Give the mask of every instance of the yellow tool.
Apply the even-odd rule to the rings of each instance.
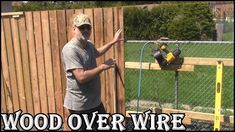
[[[180,45],[176,44],[177,47],[173,52],[169,51],[167,47],[168,47],[166,43],[161,43],[157,41],[156,43],[158,46],[158,48],[157,49],[153,49],[152,53],[154,57],[158,62],[160,66],[160,67],[164,67],[168,65],[173,62],[176,58],[178,58],[181,52],[180,48],[179,50],[179,46]],[[163,37],[158,40],[168,40],[168,38]],[[165,52],[165,56],[164,54]]]
[[[217,61],[216,79],[216,83],[215,96],[215,106],[214,121],[214,131],[220,131],[220,120],[221,106],[222,90],[222,85],[223,69],[223,62],[221,61]]]

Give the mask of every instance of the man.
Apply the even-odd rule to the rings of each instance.
[[[64,106],[69,110],[70,114],[75,113],[77,114],[88,113],[92,116],[92,112],[98,111],[100,113],[106,113],[100,97],[101,88],[100,83],[100,79],[99,74],[103,71],[108,69],[114,67],[116,61],[110,58],[102,64],[98,66],[96,64],[96,58],[102,55],[110,49],[115,43],[120,41],[122,39],[119,39],[121,32],[121,28],[116,32],[114,37],[112,41],[97,49],[95,47],[89,40],[91,33],[91,24],[90,20],[88,16],[84,14],[80,14],[75,17],[73,25],[74,35],[72,39],[63,47],[61,55],[64,66],[65,74],[66,72],[67,84],[66,93],[64,101]],[[82,130],[85,130],[84,126],[82,126]]]

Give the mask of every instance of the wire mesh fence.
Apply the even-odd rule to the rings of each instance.
[[[145,111],[152,107],[167,108],[171,108],[183,110],[196,111],[194,112],[214,113],[216,74],[216,65],[195,65],[194,71],[184,71],[176,73],[176,71],[154,70],[146,70],[142,69],[142,73],[140,94],[138,99],[139,69],[125,69],[125,78],[126,110],[137,110],[137,102],[140,111]],[[181,52],[180,57],[189,57],[212,58],[234,58],[234,43],[229,41],[192,41],[178,41]],[[225,66],[223,73],[222,100],[222,109],[221,114],[229,116],[234,115],[234,68],[230,66]],[[140,53],[141,49],[146,42],[147,41],[128,41],[125,45],[125,62],[140,62]],[[144,50],[142,62],[148,62],[155,63],[155,59],[152,55],[152,49],[156,48],[156,44],[152,43],[149,43]],[[188,130],[210,130],[211,126],[213,129],[213,123],[206,127],[194,123],[199,121],[194,121]],[[165,41],[167,44],[170,51],[173,51],[176,47],[175,41]],[[176,74],[178,74],[178,90],[175,89],[176,78]],[[224,130],[231,129],[225,127]],[[226,125],[230,127],[232,125]]]

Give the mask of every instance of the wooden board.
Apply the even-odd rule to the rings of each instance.
[[[34,39],[35,39],[34,35],[33,18],[33,13],[31,12],[25,12],[26,25],[28,38],[28,44],[29,54],[30,66],[30,70],[31,86],[33,99],[34,113],[36,114],[41,112],[40,98],[39,95],[38,76],[37,69],[36,50],[35,43]]]
[[[46,79],[47,91],[48,103],[48,110],[53,113],[55,113],[55,102],[54,85],[53,79],[52,60],[51,50],[50,35],[50,31],[48,15],[48,11],[42,11],[41,14],[42,24],[43,26],[42,31],[43,45],[44,55],[45,71]]]
[[[114,57],[118,60],[118,64],[116,77],[118,81],[117,82],[117,101],[117,112],[120,113],[125,114],[125,94],[124,77],[124,71],[125,67],[124,60],[124,41],[120,41],[120,42],[116,44],[115,51],[116,57]],[[115,33],[118,29],[122,29],[122,32],[120,38],[124,40],[124,19],[123,8],[119,7],[120,8],[114,8],[114,31]]]
[[[18,15],[16,16],[20,15],[23,15],[25,13],[23,12],[8,12],[4,13],[1,13],[1,16],[11,16]]]
[[[102,46],[103,46],[104,39],[103,36],[103,29],[104,31],[103,24],[103,19],[102,8],[96,8],[92,11],[94,11],[94,35],[95,33],[94,41],[95,47],[98,48]],[[106,105],[105,100],[106,102],[106,94],[105,83],[101,83],[101,100],[104,104],[105,105]],[[103,57],[105,56],[101,56],[96,59],[97,61],[97,65],[99,65],[103,63],[105,58]],[[100,75],[101,82],[105,82],[105,74],[103,71]]]
[[[152,63],[142,62],[142,69],[153,70],[164,70],[158,65],[160,64],[154,63]],[[173,69],[163,69],[166,70],[173,70],[177,69],[177,71],[194,71],[194,66],[192,65],[186,65],[184,64],[180,66],[174,65],[171,66],[176,66],[176,68],[174,67],[170,67]],[[125,68],[139,69],[140,67],[140,63],[138,62],[125,62]]]
[[[195,65],[215,65],[215,66],[217,65],[217,61],[223,61],[224,66],[234,66],[234,59],[222,58],[206,58],[190,57],[185,57],[184,60],[184,64]]]
[[[61,53],[63,46],[67,43],[68,39],[67,41],[66,25],[66,15],[65,10],[58,10],[57,13],[57,19],[58,29],[59,45],[59,55],[61,55]],[[66,91],[66,77],[63,64],[62,63],[61,61],[60,65],[61,77],[62,93],[62,97],[61,97],[64,102],[64,98]],[[67,109],[64,106],[63,109],[63,118],[64,126],[63,124],[64,130],[69,130],[67,123],[67,118],[69,114],[68,113]]]
[[[104,26],[104,44],[106,44],[110,42],[113,38],[113,15],[112,8],[103,8]],[[106,75],[106,80],[110,80],[103,83],[106,83],[106,100],[105,105],[106,103],[107,112],[113,113],[113,95],[112,95],[114,87],[114,83],[113,68],[110,69],[105,71],[104,71]],[[105,54],[105,61],[109,59],[110,58],[114,59],[113,48],[112,46]]]
[[[63,98],[60,98],[63,96],[62,91],[61,79],[60,60],[60,51],[58,33],[57,21],[57,17],[56,10],[52,10],[54,11],[49,11],[50,25],[50,31],[51,43],[52,55],[53,70],[54,80],[54,90],[56,97],[55,95],[56,109],[56,113],[63,115]]]
[[[41,112],[46,113],[48,113],[48,104],[47,100],[48,96],[47,95],[46,78],[45,72],[44,57],[43,45],[42,34],[41,14],[39,11],[38,11],[34,12],[33,13],[34,28],[35,42],[36,56],[37,62],[38,81],[39,83],[39,91],[41,107]],[[36,72],[35,70],[34,72]]]
[[[19,17],[19,29],[21,29],[19,33],[20,37],[21,52],[22,58],[23,71],[24,81],[25,94],[27,107],[27,112],[33,115],[34,113],[33,100],[31,86],[30,73],[29,60],[28,45],[27,40],[27,36],[25,22],[25,17],[21,17],[20,19]]]
[[[185,115],[184,120],[183,118],[183,123],[187,124],[191,124],[191,120],[197,120],[208,121],[213,122],[214,120],[214,114],[198,112],[189,111],[181,110],[172,109],[162,108],[164,109],[157,108],[153,108],[153,111],[152,112],[157,114],[164,113],[168,114],[173,113],[184,113]],[[229,123],[234,124],[234,116],[229,116],[221,115],[221,122],[224,123]],[[136,111],[126,111],[126,116],[129,117],[130,117],[129,113],[137,113]],[[138,113],[143,113],[144,112],[140,112]]]
[[[11,93],[11,89],[10,76],[9,78],[10,73],[8,64],[7,49],[6,48],[5,35],[3,23],[2,19],[1,22],[1,61],[2,67],[1,71],[2,70],[1,74],[2,78],[1,91],[2,92],[1,95],[4,99],[5,97],[5,101],[6,109],[5,107],[6,112],[13,112],[13,102]],[[2,103],[4,103],[3,101]]]

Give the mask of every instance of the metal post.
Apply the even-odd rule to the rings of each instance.
[[[175,106],[177,110],[178,108],[178,86],[179,72],[177,71],[175,71]]]

